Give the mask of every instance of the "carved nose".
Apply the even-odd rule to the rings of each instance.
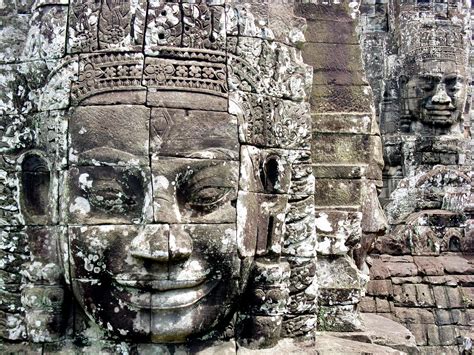
[[[437,87],[435,95],[432,97],[432,101],[433,103],[442,104],[449,104],[451,101],[451,99],[449,95],[447,94],[445,84],[439,84]]]
[[[170,225],[161,224],[159,225],[147,225],[142,228],[138,234],[132,241],[130,247],[130,252],[134,257],[163,263],[173,261],[183,261],[190,257],[193,249],[193,245],[192,240],[186,232],[180,230],[170,231]]]
[[[192,253],[193,247],[192,239],[187,232],[180,230],[175,231],[171,231],[169,239],[169,249],[170,259],[174,261],[180,261],[188,259]]]
[[[169,259],[169,225],[145,225],[140,231],[136,237],[132,241],[130,248],[132,256],[143,259],[152,260],[158,262],[167,262]]]

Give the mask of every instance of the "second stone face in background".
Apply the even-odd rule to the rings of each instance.
[[[390,226],[389,233],[377,241],[373,252],[367,296],[360,305],[364,312],[378,313],[406,325],[413,333],[422,353],[452,352],[457,353],[469,350],[472,345],[472,285],[470,281],[473,272],[472,263],[473,244],[472,225],[472,154],[468,148],[472,141],[472,129],[469,114],[471,101],[469,89],[470,82],[469,63],[471,34],[470,25],[470,6],[465,1],[435,2],[386,1],[383,5],[366,5],[366,12],[362,27],[366,64],[372,79],[370,84],[381,89],[379,100],[385,162],[382,198]],[[382,32],[379,26],[383,18],[388,25]],[[383,62],[376,62],[375,52]]]

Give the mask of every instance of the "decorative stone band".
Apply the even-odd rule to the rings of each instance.
[[[156,58],[146,58],[143,76],[143,84],[148,87],[152,87],[160,89],[170,89],[195,91],[222,96],[227,96],[226,71],[225,64],[194,61],[171,60]]]
[[[141,86],[143,67],[143,56],[140,54],[123,54],[108,53],[104,54],[94,54],[81,56],[79,60],[79,76],[77,81],[73,82],[71,89],[72,104],[77,104],[86,98],[99,93],[121,90],[139,90],[144,88]]]
[[[402,9],[410,10],[412,9],[432,11],[434,9],[440,9],[453,8],[457,9],[461,7],[461,8],[465,6],[466,2],[465,0],[449,0],[445,2],[441,3],[440,1],[436,0],[430,0],[422,2],[415,0],[400,0],[401,5]]]
[[[162,54],[166,57],[144,56],[140,53],[108,53],[81,55],[79,59],[79,73],[78,80],[73,82],[71,90],[72,103],[76,104],[93,95],[118,90],[142,90],[148,87],[164,90],[177,90],[201,92],[226,97],[228,92],[227,71],[232,70],[230,85],[232,90],[238,89],[259,94],[266,94],[270,96],[287,98],[299,101],[307,97],[311,74],[305,64],[294,61],[283,64],[275,62],[274,69],[279,75],[268,75],[268,78],[249,63],[233,55],[227,55],[219,52],[207,53],[191,50],[178,52],[183,57],[170,59],[176,53],[169,51]]]
[[[185,47],[184,48],[163,46],[158,49],[155,54],[151,55],[156,57],[165,58],[189,60],[193,60],[209,62],[216,63],[226,63],[226,53],[222,51],[204,49]],[[146,55],[148,53],[145,51]]]
[[[106,53],[108,54],[93,54],[80,57],[79,78],[72,86],[72,101],[76,104],[93,95],[105,92],[121,90],[142,90],[146,87],[203,92],[221,96],[227,96],[226,68],[224,63],[217,62],[226,58],[222,55],[213,56],[214,62],[208,62],[193,60],[173,59],[165,59],[153,57],[144,57],[139,53],[125,54]],[[188,51],[189,57],[194,56]]]

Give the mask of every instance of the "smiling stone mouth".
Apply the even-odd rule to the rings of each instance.
[[[216,287],[220,280],[207,280],[202,278],[193,280],[126,280],[117,278],[115,280],[118,287],[122,289],[120,298],[127,304],[135,308],[153,310],[170,310],[188,307],[198,302],[212,291]]]
[[[456,110],[456,108],[450,105],[428,105],[424,107],[424,109],[425,113],[431,116],[451,116]]]
[[[164,279],[166,280],[158,279],[129,279],[115,278],[116,283],[127,288],[134,288],[145,291],[156,291],[160,292],[179,289],[183,289],[192,288],[198,286],[202,284],[206,281],[206,278],[202,278],[191,280],[172,280]]]
[[[456,114],[456,109],[444,108],[433,107],[431,108],[428,107],[424,109],[424,119],[432,122],[436,122],[438,124],[450,124],[453,120],[454,119]]]
[[[453,112],[452,110],[427,110],[427,113],[431,116],[451,116]]]

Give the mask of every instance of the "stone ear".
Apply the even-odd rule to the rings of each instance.
[[[22,199],[21,197],[23,212],[32,219],[44,216],[48,214],[48,207],[50,194],[51,176],[48,161],[38,153],[27,153],[24,158],[21,165],[21,173]]]
[[[409,81],[409,77],[405,75],[402,75],[399,77],[398,84],[400,92],[400,107],[402,116],[410,115],[409,114],[408,107],[406,99],[409,97],[407,85]]]
[[[275,155],[270,155],[262,162],[262,166],[260,168],[260,177],[265,193],[274,193],[278,183],[280,183],[281,176],[279,170],[279,157]]]

